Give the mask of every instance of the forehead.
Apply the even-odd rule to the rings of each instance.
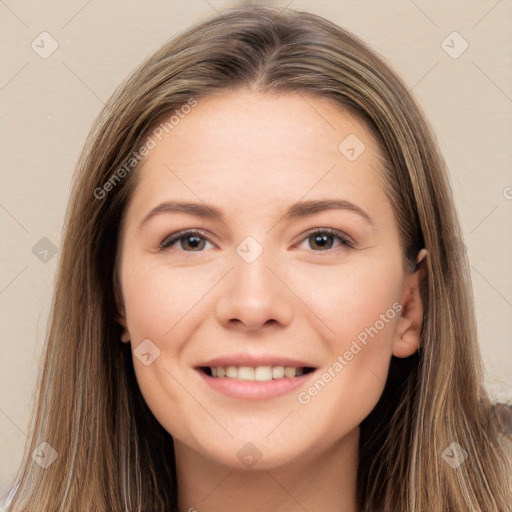
[[[132,200],[131,210],[136,212],[162,201],[177,197],[237,207],[239,215],[242,209],[267,208],[278,203],[285,205],[302,199],[313,199],[327,194],[365,202],[371,211],[371,201],[378,196],[383,199],[383,186],[380,170],[380,154],[374,137],[362,122],[330,99],[296,93],[263,94],[246,91],[234,91],[205,97],[185,115],[175,116],[172,131],[153,138],[155,142],[140,170],[140,179]]]

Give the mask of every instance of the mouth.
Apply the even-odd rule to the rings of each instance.
[[[315,371],[314,367],[299,367],[279,365],[273,366],[236,366],[230,365],[228,366],[203,366],[197,367],[201,372],[210,377],[218,379],[230,379],[242,381],[257,382],[268,382],[285,378],[292,379],[306,375]]]
[[[196,374],[207,387],[215,392],[231,398],[243,400],[269,400],[292,393],[309,382],[318,368],[309,364],[310,359],[301,360],[283,355],[246,353],[239,352],[230,354],[220,355],[205,361],[194,367]]]

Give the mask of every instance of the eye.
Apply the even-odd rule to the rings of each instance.
[[[206,243],[211,243],[205,236],[204,232],[200,230],[182,230],[167,237],[159,246],[161,250],[169,249],[177,243],[175,242],[181,242],[181,249],[186,252],[203,252]],[[309,232],[309,233],[303,241],[309,240],[320,250],[314,252],[327,252],[333,247],[334,239],[338,239],[342,247],[353,248],[353,243],[347,239],[343,233],[337,230],[330,228],[317,228]]]
[[[203,232],[199,230],[182,230],[167,237],[160,245],[160,249],[164,250],[169,248],[176,244],[179,240],[181,243],[181,248],[186,252],[203,252],[204,242],[210,243],[205,237]],[[193,249],[188,250],[187,246]]]
[[[313,249],[315,246],[321,250],[313,252],[325,252],[332,248],[334,241],[333,239],[338,239],[341,245],[348,248],[353,248],[353,243],[347,239],[343,233],[337,230],[330,228],[317,228],[314,230],[309,232],[308,236],[302,242],[311,241]]]

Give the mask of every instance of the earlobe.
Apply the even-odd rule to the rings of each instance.
[[[427,250],[423,249],[418,253],[417,262],[414,272],[408,276],[401,303],[402,305],[401,315],[397,322],[394,340],[393,341],[392,352],[395,357],[404,358],[410,356],[419,349],[421,333],[423,322],[423,315],[424,307],[422,301],[421,287],[423,286],[426,274],[426,270],[423,261],[428,255]]]
[[[128,343],[126,342],[130,342],[130,336],[128,330],[124,327],[120,338],[121,342]],[[119,323],[121,323],[120,321]],[[122,323],[121,325],[123,325]]]

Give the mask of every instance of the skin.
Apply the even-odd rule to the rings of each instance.
[[[391,355],[406,357],[418,350],[423,310],[419,292],[421,271],[413,273],[404,268],[397,225],[380,174],[377,144],[363,124],[330,100],[289,93],[272,96],[239,89],[205,98],[149,153],[141,170],[141,179],[129,203],[122,232],[118,320],[124,328],[122,341],[131,343],[132,351],[147,338],[160,350],[160,355],[147,367],[134,355],[133,362],[139,387],[154,416],[175,440],[180,510],[217,511],[302,510],[355,511],[359,424],[370,412],[383,392]],[[213,357],[236,352],[290,356],[309,362],[318,369],[301,389],[267,400],[258,401],[230,398],[208,387],[193,368]],[[298,402],[298,392],[306,390],[349,349],[353,340],[397,303],[403,308],[366,344],[307,405]],[[373,225],[350,210],[328,210],[288,221],[283,219],[285,210],[296,201],[323,198],[345,199],[359,206],[373,219]],[[161,213],[139,226],[154,206],[170,199],[212,204],[222,209],[226,220],[203,219],[187,213]],[[355,134],[367,147],[355,161],[349,161],[337,147],[350,134]],[[208,234],[195,245],[188,236],[167,249],[158,247],[171,234],[184,229],[204,229]],[[247,263],[235,250],[248,235],[254,237],[264,250],[253,263]],[[351,249],[334,236],[327,236],[323,247],[307,232],[314,228],[334,228],[355,243]],[[243,464],[236,453],[250,441],[262,455],[251,468]]]

